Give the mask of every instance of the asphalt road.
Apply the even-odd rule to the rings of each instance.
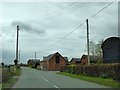
[[[0,66],[0,83],[2,83],[2,68]]]
[[[78,79],[76,79],[65,76],[57,74],[55,73],[57,72],[49,71],[44,71],[32,69],[32,68],[31,68],[26,67],[22,68],[22,74],[19,79],[16,83],[13,88],[55,88],[59,89],[62,88],[109,88],[105,86],[104,86],[89,82],[80,80]]]

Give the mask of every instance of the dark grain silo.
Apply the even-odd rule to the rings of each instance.
[[[104,63],[120,63],[120,37],[109,37],[111,38],[107,38],[103,43],[101,47],[103,51],[103,57]]]

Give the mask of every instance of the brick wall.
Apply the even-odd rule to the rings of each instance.
[[[61,67],[62,66],[66,66],[66,62],[63,57],[62,58],[59,54],[60,58],[60,63],[58,64],[56,64],[56,55],[54,55],[49,61],[49,66],[48,70],[57,71],[59,71]]]

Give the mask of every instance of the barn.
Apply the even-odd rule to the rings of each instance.
[[[103,52],[103,59],[104,61],[102,62],[107,63],[120,63],[120,37],[110,37],[108,38],[103,42],[101,47]]]
[[[70,62],[72,64],[80,64],[81,63],[80,58],[72,58]]]
[[[40,68],[44,70],[53,71],[59,71],[60,70],[62,66],[66,66],[66,65],[68,61],[67,57],[63,57],[60,53],[56,52],[56,53],[48,55],[49,56],[43,57],[43,59],[40,63]]]
[[[102,57],[101,56],[91,55],[90,56],[90,64],[96,64],[98,62],[102,62]],[[88,55],[83,54],[81,58],[81,64],[84,65],[88,65]]]

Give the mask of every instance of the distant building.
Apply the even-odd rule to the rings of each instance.
[[[107,38],[103,43],[101,47],[103,51],[103,57],[104,63],[120,63],[120,37],[109,37],[111,38]]]
[[[30,59],[27,61],[27,65],[35,65],[36,63],[40,63],[40,59]]]
[[[93,64],[98,63],[96,62],[101,61],[102,63],[102,59],[103,60],[101,56],[90,55],[90,63]],[[81,60],[81,64],[84,65],[88,65],[88,55],[82,55]]]
[[[61,66],[66,66],[66,65],[68,61],[67,57],[63,57],[62,55],[57,52],[53,54],[48,55],[50,56],[44,57],[43,56],[43,61],[41,61],[40,66],[41,69],[51,71],[59,71],[61,68]]]
[[[72,64],[80,64],[81,62],[80,58],[72,58],[70,62]]]

